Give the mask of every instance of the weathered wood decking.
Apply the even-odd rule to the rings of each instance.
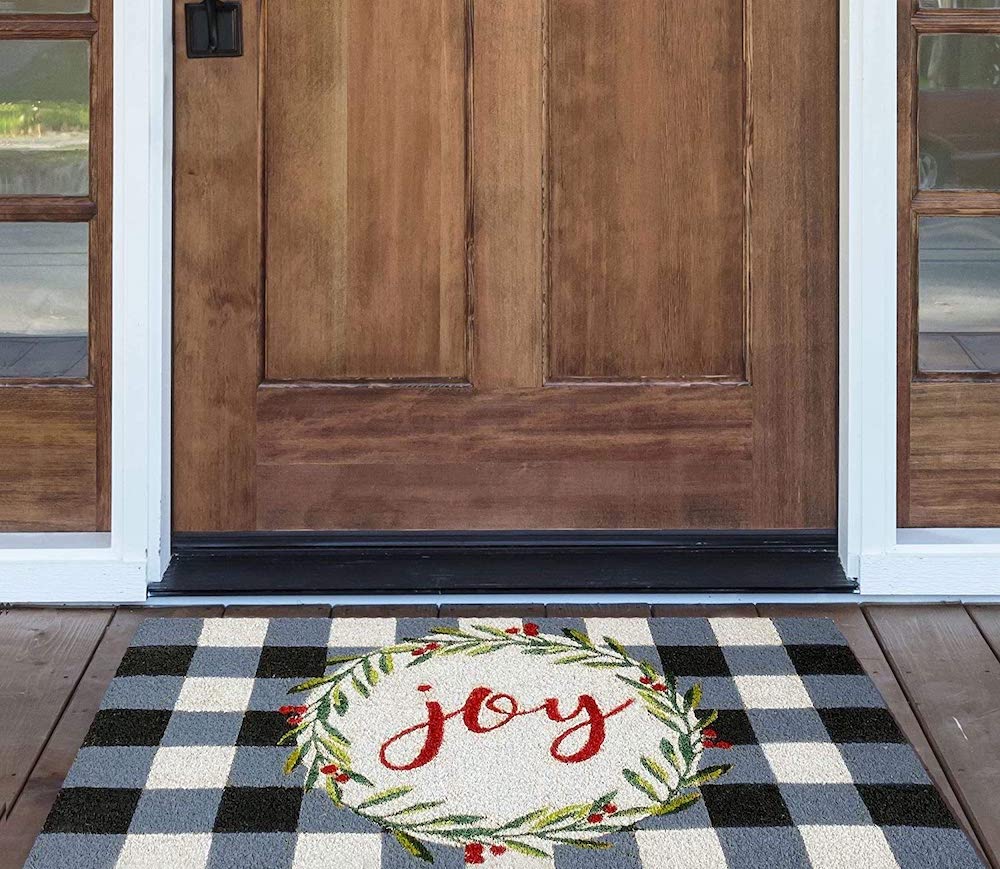
[[[522,616],[559,615],[675,616],[738,615],[830,617],[835,620],[958,817],[995,869],[1000,865],[1000,606],[922,605],[858,605],[620,606],[525,605],[513,607],[444,606],[429,605],[417,607],[334,607],[334,615],[517,615]],[[86,609],[16,609],[0,611],[0,868],[21,867],[84,737],[109,682],[139,622],[150,616],[330,616],[327,606],[272,607],[221,607]]]

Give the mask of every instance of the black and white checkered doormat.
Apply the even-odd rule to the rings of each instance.
[[[896,867],[961,869],[982,866],[873,686],[831,621],[794,619],[540,619],[536,620],[363,619],[152,619],[141,625],[26,865],[34,869],[212,867],[392,869],[488,865],[503,869],[663,869],[701,867]]]

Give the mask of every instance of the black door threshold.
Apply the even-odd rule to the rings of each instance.
[[[657,593],[841,593],[857,591],[857,584],[844,574],[837,553],[835,532],[482,532],[185,534],[174,537],[174,556],[162,582],[150,586],[150,595],[400,594]]]

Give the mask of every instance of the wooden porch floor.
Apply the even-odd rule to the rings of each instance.
[[[1000,869],[1000,606],[923,605],[673,606],[519,606],[515,607],[437,606],[432,604],[418,607],[334,607],[334,616],[423,616],[516,615],[719,616],[741,615],[830,617],[837,623],[959,819],[995,869]],[[0,867],[21,867],[85,735],[103,695],[140,621],[149,616],[329,616],[330,606],[268,607],[217,607],[88,609],[22,608],[0,611]]]

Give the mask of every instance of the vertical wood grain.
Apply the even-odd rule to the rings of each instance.
[[[467,273],[466,263],[467,185],[466,93],[467,73],[467,0],[424,0],[420,2],[343,0],[335,3],[296,3],[270,9],[267,71],[265,75],[268,145],[267,376],[283,380],[458,378],[466,377]]]
[[[551,267],[549,310],[550,374],[554,378],[742,379],[744,374],[743,201],[743,4],[725,0],[703,0],[697,3],[665,3],[658,0],[621,0],[611,8],[586,0],[549,0],[548,116],[549,120]]]
[[[541,387],[543,379],[542,328],[543,159],[542,88],[542,0],[513,0],[503,3],[476,3],[474,19],[474,218],[473,312],[474,316],[473,381],[478,389]]]
[[[243,3],[245,52],[242,58],[188,60],[184,48],[184,0],[175,0],[175,131],[173,441],[174,530],[246,531],[255,528],[255,391],[260,381],[261,189],[258,68],[260,0]]]
[[[754,503],[750,526],[761,528],[834,528],[837,520],[836,454],[838,362],[838,6],[806,0],[751,0],[751,85],[753,136],[750,218],[751,366],[754,400]]]

